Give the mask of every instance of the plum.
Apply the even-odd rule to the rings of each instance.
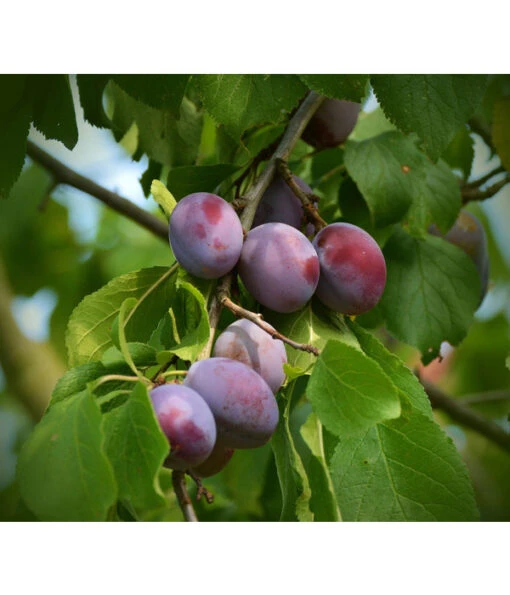
[[[483,226],[477,217],[467,211],[462,210],[454,224],[445,235],[441,233],[435,224],[430,225],[428,232],[433,235],[441,237],[450,243],[462,249],[471,259],[475,265],[481,280],[481,290],[479,303],[481,303],[487,292],[489,281],[489,271],[488,240]]]
[[[216,422],[218,443],[228,448],[239,449],[255,448],[263,445],[270,439],[276,428],[279,415],[277,403],[270,388],[261,376],[242,362],[222,357],[213,357],[195,362],[188,371],[184,384],[200,394],[210,407]]]
[[[300,230],[304,214],[301,202],[288,185],[281,177],[275,177],[264,193],[256,211],[252,229],[264,223],[275,222],[285,223]],[[312,189],[300,178],[294,175],[293,178],[297,185],[306,193],[312,193]]]
[[[318,149],[332,148],[344,142],[355,127],[361,107],[359,103],[345,100],[331,99],[326,99],[320,106],[312,117],[303,133],[302,138],[305,142]]]
[[[344,314],[357,315],[368,311],[376,305],[382,296],[386,281],[386,266],[383,254],[376,241],[364,230],[352,224],[346,223],[333,223],[322,229],[312,241],[319,257],[320,265],[320,278],[316,293],[317,297],[327,306],[333,310]]]
[[[293,312],[304,306],[313,295],[319,280],[319,261],[312,243],[298,230],[284,223],[267,223],[249,231],[246,237],[238,264],[239,274],[244,284],[253,297],[263,305],[277,312],[286,313]]]
[[[209,457],[213,450],[217,436],[216,425],[213,414],[205,401],[197,392],[186,386],[172,383],[155,387],[150,391],[150,396],[160,427],[170,443],[170,453],[163,464],[169,468],[183,470],[199,465]]]
[[[205,478],[209,477],[218,473],[226,466],[231,459],[235,451],[220,444],[216,444],[210,456],[202,463],[196,467],[193,468],[193,471],[198,477]]]
[[[232,206],[218,195],[200,192],[188,195],[179,201],[172,213],[169,224],[169,240],[177,262],[187,271],[197,277],[208,279],[216,279],[230,272],[236,264],[241,252],[243,241],[243,229],[238,216]]]
[[[219,336],[214,346],[213,355],[219,357],[225,357],[240,361],[252,368],[267,382],[273,393],[277,392],[285,380],[285,374],[283,370],[283,364],[287,362],[287,358],[284,344],[281,340],[273,339],[271,335],[252,322],[246,319],[241,319],[229,325]]]

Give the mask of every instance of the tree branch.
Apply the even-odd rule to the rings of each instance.
[[[66,184],[82,191],[96,198],[114,210],[130,219],[148,230],[166,242],[168,242],[168,228],[166,224],[155,216],[140,208],[130,201],[111,191],[101,186],[71,169],[39,147],[31,141],[27,141],[27,155],[50,172],[58,184]]]
[[[499,166],[485,175],[477,179],[467,183],[463,185],[463,189],[470,188],[479,188],[490,179],[495,176],[506,171],[503,166]]]
[[[479,404],[494,403],[504,401],[510,401],[510,391],[500,390],[502,391],[490,391],[481,393],[469,394],[459,397],[460,401],[465,404]]]
[[[492,197],[500,191],[506,184],[510,183],[510,174],[507,174],[503,179],[487,188],[486,190],[482,191],[477,188],[467,188],[465,186],[462,190],[462,203],[466,204],[471,201],[482,201]]]
[[[457,399],[451,398],[436,386],[426,380],[420,379],[430,400],[433,408],[440,409],[448,414],[455,421],[478,432],[510,453],[510,434],[504,431],[500,426],[493,422],[484,418],[472,410]]]
[[[191,500],[187,491],[185,474],[183,471],[173,470],[172,475],[172,482],[177,499],[186,521],[191,522],[198,522],[198,520]]]

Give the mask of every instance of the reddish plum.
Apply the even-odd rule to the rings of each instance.
[[[250,231],[246,236],[238,266],[239,274],[248,291],[263,305],[275,311],[285,313],[296,311],[306,304],[312,296],[319,280],[319,261],[313,245],[299,230],[282,223],[266,223]]]
[[[312,241],[319,257],[321,274],[316,294],[320,300],[332,310],[346,314],[355,315],[361,314],[370,310],[377,304],[383,293],[386,281],[386,266],[384,256],[376,241],[364,230],[354,225],[347,223],[333,223],[322,229]]]
[[[213,355],[219,357],[224,357],[240,361],[256,371],[267,383],[274,394],[278,391],[285,379],[285,374],[283,370],[283,364],[287,362],[287,358],[284,344],[281,340],[273,339],[271,335],[252,322],[246,319],[240,319],[228,326],[218,337],[214,346]]]
[[[184,470],[202,463],[209,457],[214,447],[217,435],[215,422],[212,412],[203,398],[195,391],[188,387],[177,384],[165,384],[151,390],[150,397],[159,423],[171,446],[170,453],[165,462],[165,466],[175,469]]]
[[[217,429],[218,443],[226,447],[237,449],[255,448],[263,445],[269,440],[277,426],[279,416],[277,403],[269,386],[256,372],[241,362],[222,357],[214,357],[193,363],[185,379],[185,385],[199,393],[208,404],[215,418]]]
[[[179,201],[172,213],[169,224],[169,240],[176,259],[181,266],[191,274],[204,279],[215,279],[227,274],[235,265],[239,258],[243,242],[243,232],[240,220],[232,206],[219,196],[202,192],[188,195]]]

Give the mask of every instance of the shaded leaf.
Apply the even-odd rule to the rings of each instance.
[[[169,172],[167,180],[167,185],[171,190],[178,201],[189,194],[196,192],[213,192],[219,184],[239,169],[237,165],[223,164],[215,164],[217,165],[199,166],[184,166],[173,168]]]
[[[340,74],[336,75],[326,74],[303,74],[298,77],[311,89],[319,93],[332,98],[357,102],[361,102],[367,92],[369,76],[364,74]]]

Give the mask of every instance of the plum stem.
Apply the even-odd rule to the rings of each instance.
[[[172,482],[179,505],[187,522],[198,522],[198,518],[187,490],[185,472],[178,470],[174,470],[172,473]]]
[[[205,498],[208,504],[212,504],[214,500],[214,494],[207,489],[203,484],[201,478],[196,475],[192,470],[188,470],[187,473],[193,480],[197,486],[197,491],[196,500],[200,501],[203,495]]]
[[[319,214],[315,204],[318,200],[318,197],[312,193],[307,193],[303,191],[295,181],[292,173],[286,161],[279,158],[276,161],[276,167],[278,172],[298,199],[301,201],[306,219],[314,225],[316,232],[327,226],[327,223]]]

